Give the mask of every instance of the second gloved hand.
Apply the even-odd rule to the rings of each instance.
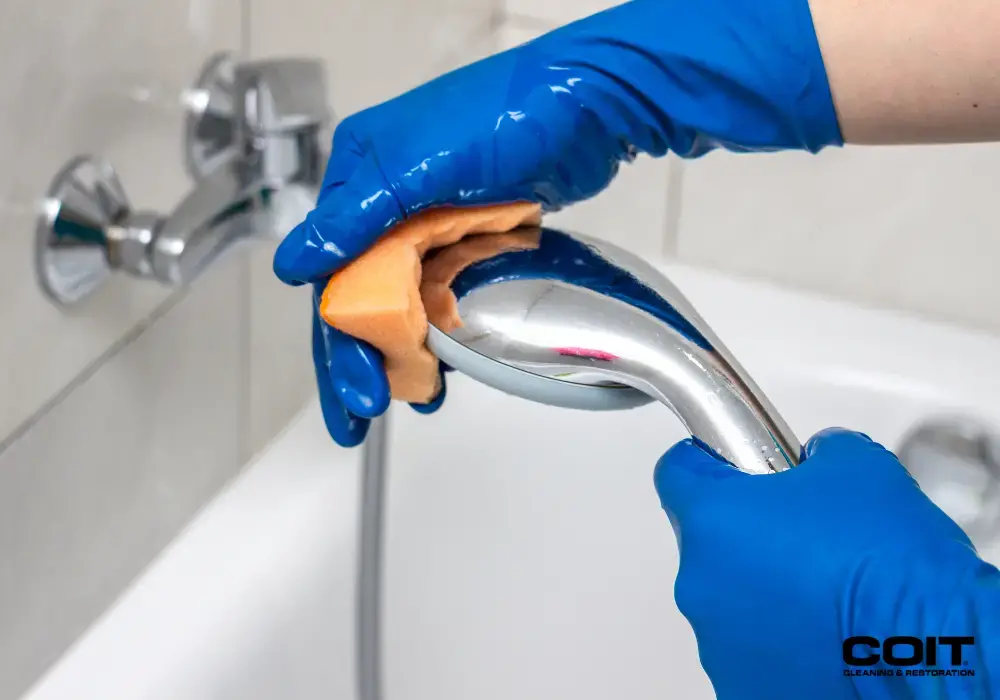
[[[998,697],[994,679],[1000,670],[1000,571],[981,560],[960,528],[929,500],[893,454],[859,433],[833,429],[815,436],[806,447],[806,459],[796,468],[775,475],[753,476],[737,471],[688,440],[672,448],[657,465],[656,487],[679,540],[680,564],[675,589],[676,604],[694,628],[702,663],[720,700],[980,700]],[[912,668],[885,664],[849,666],[844,659],[844,644],[853,636],[871,637],[880,644],[891,636],[975,638],[963,648],[965,665],[949,666],[951,648],[940,647],[935,670],[972,671],[973,675],[894,675]],[[863,659],[885,650],[869,645],[870,639],[849,649]],[[844,675],[852,670],[889,671],[889,675]],[[905,658],[915,653],[904,645],[898,653]]]
[[[318,284],[371,245],[390,226],[427,207],[533,201],[552,211],[596,195],[612,181],[620,165],[643,153],[658,157],[670,151],[691,158],[719,147],[740,151],[794,149],[813,151],[842,143],[829,87],[806,0],[633,0],[441,77],[396,98],[349,117],[338,126],[318,206],[286,238],[275,255],[274,271],[286,284]],[[313,350],[327,424],[336,441],[353,445],[363,439],[368,419],[388,407],[388,386],[375,350],[318,326]]]

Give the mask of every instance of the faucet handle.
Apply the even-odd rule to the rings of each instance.
[[[91,156],[81,156],[71,160],[55,177],[47,194],[40,204],[40,213],[36,228],[36,272],[43,292],[55,303],[65,305],[76,303],[93,293],[115,269],[140,277],[154,277],[149,251],[163,218],[152,212],[133,210],[115,171],[107,161]]]
[[[323,64],[317,60],[298,58],[280,59],[268,59],[238,64],[236,68],[235,83],[237,120],[253,134],[271,134],[302,130],[325,125],[332,117],[326,101],[326,78]]]
[[[325,71],[321,61],[305,58],[277,58],[240,62],[226,51],[210,58],[194,85],[184,95],[187,114],[184,138],[187,170],[194,181],[200,182],[233,156],[244,156],[265,141],[281,136],[295,137],[304,133],[317,136],[333,118],[329,105]]]

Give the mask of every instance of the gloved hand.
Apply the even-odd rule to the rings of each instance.
[[[535,201],[552,211],[598,194],[614,178],[620,163],[632,161],[640,152],[659,157],[669,151],[692,158],[718,147],[741,151],[793,149],[815,150],[842,143],[828,83],[806,0],[633,0],[441,77],[392,100],[349,117],[338,126],[318,206],[287,237],[275,254],[274,271],[286,284],[322,283],[329,275],[370,246],[388,227],[429,206]],[[378,354],[371,348],[335,332],[317,320],[313,348],[327,425],[337,442],[354,445],[363,439],[368,418],[384,412],[390,397]]]
[[[940,700],[983,700],[1000,696],[1000,571],[982,561],[961,529],[928,499],[893,454],[859,433],[831,429],[814,437],[805,448],[806,459],[796,468],[776,475],[752,476],[736,471],[690,440],[677,444],[658,463],[654,481],[679,542],[680,564],[675,589],[676,604],[694,628],[702,663],[720,700]],[[898,667],[886,663],[886,640],[896,635],[924,639],[935,636],[974,637],[975,642],[961,647],[966,665],[951,664],[952,647],[941,639],[937,644],[937,663]],[[882,660],[870,666],[846,664],[844,642],[854,636],[871,636],[848,649],[859,659],[882,653]],[[906,676],[907,670],[971,672],[975,675]],[[897,657],[914,659],[915,647],[903,644],[893,650]],[[874,671],[893,675],[844,675],[848,672]]]

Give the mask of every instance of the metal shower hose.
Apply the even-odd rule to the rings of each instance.
[[[362,452],[361,490],[358,537],[355,620],[355,673],[358,700],[382,700],[381,618],[382,573],[384,537],[388,411],[383,416],[372,421]]]

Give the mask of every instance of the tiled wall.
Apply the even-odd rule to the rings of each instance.
[[[1000,145],[873,148],[851,147],[811,156],[806,154],[740,155],[718,152],[699,160],[686,162],[673,158],[626,167],[609,192],[559,216],[568,224],[617,240],[641,251],[658,251],[685,262],[766,279],[871,304],[1000,331],[1000,276],[994,272],[1000,253],[1000,221],[993,201],[1000,176]],[[506,0],[508,19],[500,34],[505,45],[519,44],[548,29],[616,4],[613,0]]]
[[[32,261],[34,221],[39,198],[68,157],[87,151],[112,160],[137,206],[166,209],[177,201],[188,186],[179,155],[181,119],[177,99],[212,50],[240,48],[241,9],[238,0],[191,5],[171,2],[12,0],[4,3],[0,21],[0,149],[5,167],[0,178],[0,318],[4,329],[0,357],[0,698],[12,698],[53,660],[192,514],[238,468],[242,390],[240,360],[245,321],[238,309],[246,274],[241,264],[224,265],[185,294],[173,295],[155,285],[116,278],[83,306],[66,312],[49,304],[37,289]]]
[[[342,115],[390,96],[440,70],[492,51],[496,9],[491,0],[194,0],[91,0],[8,0],[0,11],[0,149],[5,167],[0,177],[0,319],[4,331],[0,349],[0,624],[0,700],[14,699],[50,664],[252,454],[282,428],[312,392],[308,292],[282,287],[270,273],[271,244],[218,264],[186,290],[173,293],[150,282],[116,279],[79,307],[68,311],[50,305],[36,287],[32,259],[34,222],[39,200],[54,173],[69,157],[85,151],[105,156],[115,165],[135,206],[168,210],[190,186],[182,167],[180,95],[210,55],[223,48],[249,55],[317,55],[326,60],[334,111]]]

